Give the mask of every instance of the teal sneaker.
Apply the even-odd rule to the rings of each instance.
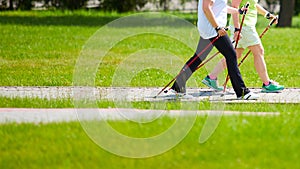
[[[263,84],[262,89],[261,93],[262,92],[267,93],[275,93],[280,91],[284,89],[284,86],[280,85],[276,82],[272,81],[270,81],[269,85],[267,85]]]
[[[222,91],[224,89],[222,87],[218,87],[217,80],[210,79],[208,75],[207,77],[205,77],[202,81],[202,83],[209,87],[210,88],[211,88],[218,91]]]

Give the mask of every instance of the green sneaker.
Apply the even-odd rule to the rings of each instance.
[[[207,77],[205,77],[202,81],[202,83],[209,87],[210,88],[211,88],[218,91],[222,91],[224,89],[222,87],[218,87],[217,80],[210,79],[208,75]]]
[[[280,85],[277,83],[273,81],[270,81],[269,85],[264,85],[263,83],[262,90],[261,92],[268,93],[275,93],[280,91],[284,89],[284,86]]]

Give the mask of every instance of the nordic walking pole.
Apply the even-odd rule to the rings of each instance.
[[[264,35],[269,29],[278,18],[277,17],[271,20],[271,21],[265,29],[261,34],[261,35],[259,36],[261,40]],[[242,59],[238,65],[239,66],[243,63],[246,58],[247,58],[251,51],[249,49],[248,51],[244,57]]]
[[[242,14],[243,14],[242,20],[240,26],[236,42],[235,47],[236,50],[239,41],[240,35],[242,30],[245,17],[250,4],[249,3],[248,1],[245,6],[246,10],[244,10]],[[227,85],[227,82],[226,81],[228,81],[227,79],[229,79],[229,75],[227,75],[226,80],[225,83],[226,82]],[[226,85],[225,84],[224,87],[223,91],[224,93],[226,89]]]
[[[163,92],[171,83],[175,81],[175,78],[176,80],[178,76],[188,68],[189,68],[192,63],[207,50],[218,38],[219,40],[219,36],[218,36],[210,42],[198,55],[197,53],[197,56],[192,60],[182,69],[181,70],[177,75],[177,76],[172,79],[156,96],[153,97],[155,98]]]
[[[203,66],[208,62],[211,60],[221,52],[218,52],[216,53],[202,63],[197,67],[195,71],[199,69]],[[223,28],[227,31],[228,29],[228,27]],[[231,42],[234,43],[234,42],[235,41]]]
[[[272,19],[268,25],[262,33],[261,33],[260,37],[261,39],[264,35],[270,28],[278,18],[278,16],[276,16],[276,17]]]
[[[239,41],[241,32],[242,30],[245,17],[250,4],[249,3],[248,1],[245,6],[246,10],[244,10],[242,14],[243,14],[242,20],[240,26],[240,28],[238,29],[240,29],[238,34],[235,46],[235,50],[236,49]]]
[[[199,69],[203,66],[208,62],[211,60],[221,52],[218,52],[216,53],[202,63],[197,67],[195,71]],[[231,42],[233,43],[236,41]]]
[[[259,36],[261,40],[264,35],[270,28],[278,18],[279,17],[275,17],[275,18],[271,20],[271,21],[265,29],[261,34],[261,35]],[[243,63],[246,58],[247,58],[251,51],[249,49],[248,52],[246,54],[242,59],[238,65],[238,67]],[[229,80],[229,74],[228,76],[227,74],[226,79],[224,83],[224,91],[226,88],[226,86]]]
[[[212,56],[206,60],[204,61],[206,62],[201,63],[196,69],[195,71],[199,69],[203,66],[208,62],[211,60],[221,52],[218,52],[216,53]]]

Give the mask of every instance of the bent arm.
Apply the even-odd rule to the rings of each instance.
[[[239,14],[238,8],[230,7],[232,6],[227,6],[227,13],[232,14]]]
[[[214,14],[212,10],[212,7],[214,3],[212,0],[203,0],[203,4],[202,5],[203,11],[206,17],[212,26],[214,28],[215,28],[218,34],[218,36],[225,36],[227,33],[225,29],[226,28],[220,28],[218,24]]]
[[[232,14],[233,23],[235,28],[239,28],[240,27],[239,18],[239,13],[236,13]],[[232,7],[237,8],[239,8],[241,1],[242,0],[232,0]]]
[[[258,13],[266,17],[266,16],[269,12],[269,18],[266,18],[271,20],[275,18],[276,18],[276,16],[272,14],[261,6],[262,5],[256,4],[256,6]],[[277,20],[273,23],[278,24],[278,20]]]
[[[212,10],[213,2],[212,0],[203,0],[203,4],[202,5],[203,11],[206,17],[213,27],[215,28],[219,25],[218,24],[216,21],[215,15],[214,15]]]
[[[261,6],[262,5],[256,4],[256,6],[258,13],[264,16],[269,12]]]

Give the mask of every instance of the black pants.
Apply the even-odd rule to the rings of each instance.
[[[239,97],[248,93],[249,93],[249,89],[247,89],[241,76],[238,66],[237,62],[237,58],[235,50],[228,36],[224,36],[220,37],[213,43],[213,46],[212,45],[199,56],[198,56],[204,49],[206,47],[216,38],[207,39],[203,39],[201,36],[200,38],[197,49],[195,53],[186,63],[183,68],[181,73],[176,79],[176,80],[171,88],[178,92],[182,92],[180,93],[186,92],[186,82],[195,71],[197,68],[210,52],[214,46],[218,49],[219,52],[225,56],[227,65],[228,72],[234,90],[237,96],[238,97]]]

